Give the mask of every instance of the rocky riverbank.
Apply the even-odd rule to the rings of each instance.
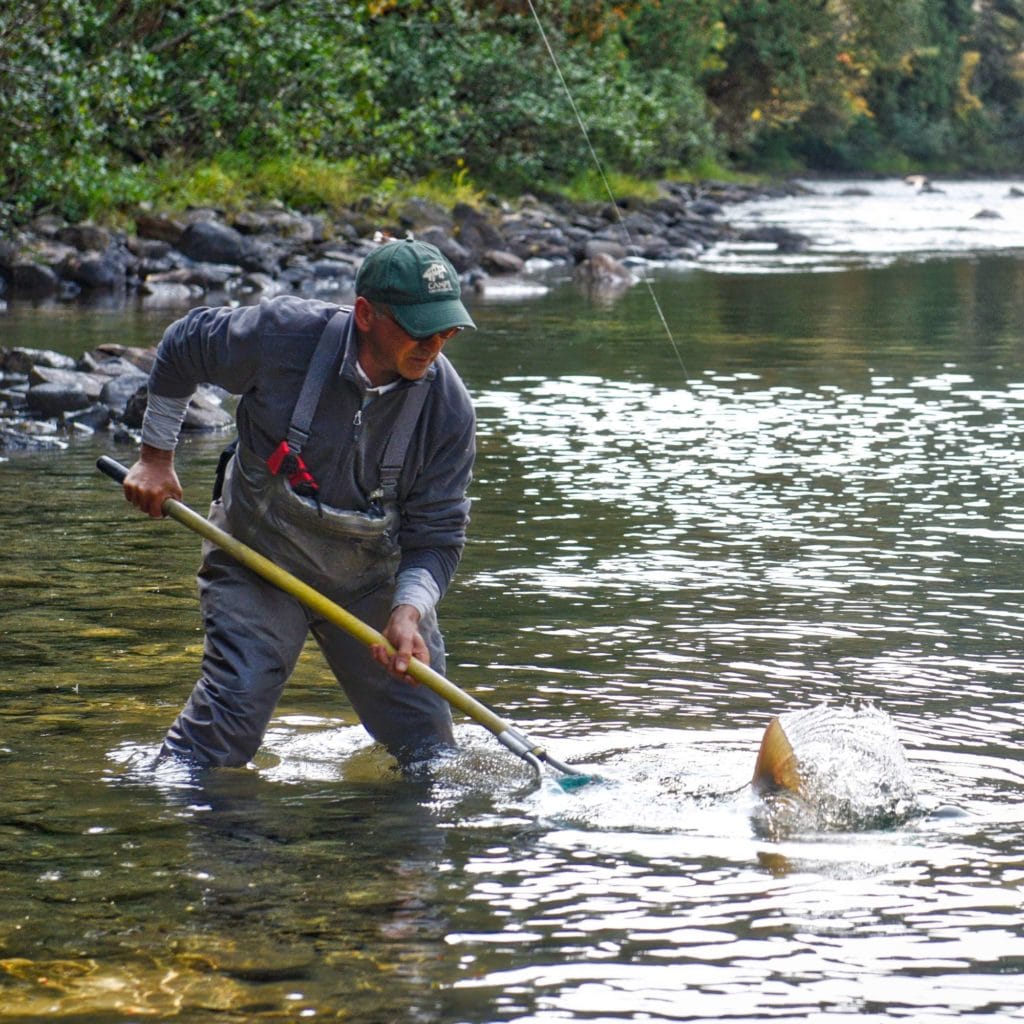
[[[71,439],[107,430],[125,444],[138,444],[147,394],[147,377],[155,356],[155,350],[105,344],[77,359],[57,352],[23,348],[0,348],[0,453],[66,448]],[[202,387],[191,400],[183,429],[193,431],[227,430],[233,425],[233,417],[222,405],[225,395],[216,388]]]
[[[382,236],[402,237],[409,232],[444,251],[468,287],[484,291],[529,278],[538,266],[569,266],[591,285],[615,287],[630,280],[629,260],[696,261],[714,245],[732,239],[774,243],[780,248],[799,248],[805,240],[784,230],[761,229],[756,237],[735,232],[727,222],[728,205],[757,196],[791,194],[795,187],[762,188],[706,183],[698,187],[672,183],[652,202],[620,201],[618,205],[544,202],[531,196],[476,208],[462,203],[450,210],[413,200],[385,221],[357,208],[339,216],[306,215],[275,204],[229,216],[215,209],[194,209],[179,217],[139,209],[131,233],[92,224],[70,224],[46,215],[0,243],[0,313],[9,302],[137,301],[182,309],[201,304],[248,302],[283,293],[331,297],[351,291],[359,264]],[[67,435],[102,430],[123,431],[126,440],[135,440],[145,405],[145,381],[153,352],[110,344],[76,359],[53,352],[0,348],[0,450],[63,446]],[[185,426],[192,430],[218,430],[232,424],[215,391],[197,394]]]
[[[525,195],[515,202],[494,202],[478,207],[460,204],[449,210],[425,201],[411,200],[388,219],[355,208],[333,217],[303,214],[276,204],[231,215],[212,208],[193,209],[178,217],[141,208],[134,216],[134,232],[116,231],[90,223],[70,224],[48,214],[39,217],[24,229],[0,241],[0,300],[71,301],[107,294],[187,304],[213,294],[242,302],[262,294],[342,292],[351,286],[359,263],[380,236],[403,237],[409,232],[441,249],[467,281],[486,290],[488,280],[529,273],[536,260],[577,267],[599,252],[618,260],[632,256],[652,260],[697,260],[713,245],[736,236],[725,216],[729,204],[767,194],[780,195],[794,191],[790,185],[771,189],[712,183],[699,185],[665,184],[654,202],[623,200],[617,205],[546,202]],[[800,243],[782,232],[770,239],[784,246]]]

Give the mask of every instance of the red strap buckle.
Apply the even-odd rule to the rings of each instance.
[[[317,483],[300,455],[290,450],[287,441],[282,441],[266,460],[267,465],[273,475],[277,475],[283,471],[293,489],[301,487],[310,490],[315,494],[318,489]]]

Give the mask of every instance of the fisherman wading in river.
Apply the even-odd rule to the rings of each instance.
[[[127,499],[150,516],[159,516],[166,498],[181,499],[173,454],[189,399],[199,383],[215,384],[240,397],[237,413],[238,440],[223,459],[209,519],[384,633],[396,652],[369,648],[213,546],[205,543],[198,579],[205,634],[201,674],[184,708],[165,736],[162,753],[210,766],[240,766],[252,759],[310,632],[368,732],[405,764],[453,742],[449,705],[427,687],[410,685],[406,673],[411,655],[444,673],[444,647],[435,612],[460,559],[468,520],[467,490],[475,456],[475,418],[467,390],[441,348],[460,329],[475,326],[460,298],[460,284],[453,268],[434,246],[409,240],[386,243],[368,256],[358,272],[353,308],[286,296],[239,308],[198,308],[170,326],[162,339],[150,380],[140,456],[123,483]]]

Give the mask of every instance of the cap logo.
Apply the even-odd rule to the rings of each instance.
[[[443,264],[439,262],[433,262],[425,269],[422,276],[425,281],[428,294],[443,292],[453,292],[453,288],[447,272]]]

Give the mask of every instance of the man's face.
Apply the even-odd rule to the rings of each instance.
[[[427,372],[448,339],[458,332],[458,327],[423,338],[413,338],[393,319],[386,307],[372,303],[360,296],[356,302],[356,323],[360,330],[359,362],[375,387],[389,383],[400,377],[410,380],[420,380]]]

